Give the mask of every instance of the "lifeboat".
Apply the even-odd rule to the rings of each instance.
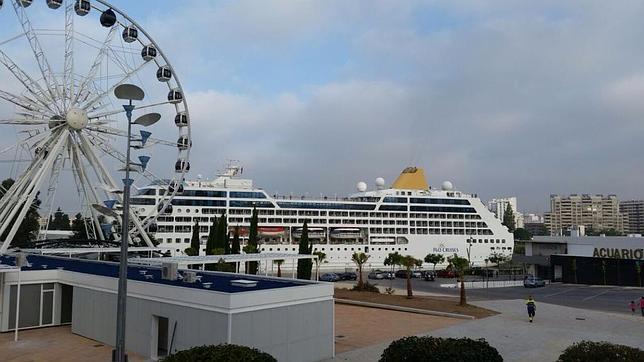
[[[326,237],[325,229],[321,228],[308,228],[308,235],[309,239],[322,239]],[[292,236],[297,239],[301,237],[302,233],[302,228],[297,228],[293,230]]]
[[[283,227],[258,227],[258,234],[262,236],[283,236],[285,233],[285,228]]]
[[[359,228],[336,228],[331,230],[330,234],[331,238],[338,239],[352,239],[359,238],[362,236],[361,232]]]

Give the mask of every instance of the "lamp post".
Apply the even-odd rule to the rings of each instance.
[[[145,95],[143,90],[135,85],[127,84],[123,84],[118,86],[114,89],[114,93],[117,99],[127,100],[129,104],[123,105],[126,115],[128,123],[127,128],[127,145],[125,165],[124,170],[125,172],[123,198],[123,208],[121,234],[121,243],[118,286],[117,307],[117,320],[116,341],[112,356],[112,360],[116,362],[127,362],[127,357],[125,347],[126,313],[127,289],[127,267],[129,236],[129,215],[130,193],[132,181],[130,177],[131,164],[130,159],[131,147],[131,132],[132,124],[137,124],[143,126],[148,126],[154,124],[160,119],[160,115],[156,113],[147,114],[140,117],[132,123],[132,112],[135,107],[132,102],[143,100]],[[140,156],[141,164],[137,164],[144,170],[150,158],[142,159]],[[149,136],[149,132],[144,136],[142,131],[141,142],[143,146]]]

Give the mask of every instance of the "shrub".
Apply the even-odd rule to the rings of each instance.
[[[558,359],[559,362],[595,361],[601,362],[624,361],[628,362],[633,361],[644,361],[644,351],[632,347],[604,342],[581,341],[572,345],[565,349]]]
[[[475,340],[467,338],[457,338],[416,337],[414,336],[400,339],[393,342],[384,350],[381,356],[380,362],[419,361],[435,362],[456,361],[469,361],[492,362],[503,361],[503,359],[496,349],[488,344],[484,339]]]
[[[356,284],[352,289],[354,291],[365,291],[377,293],[380,293],[380,291],[378,287],[374,284],[371,284],[367,282],[364,282],[361,288]]]
[[[233,344],[220,344],[218,345],[199,346],[186,350],[180,351],[165,358],[162,362],[190,362],[194,361],[207,362],[235,362],[239,361],[250,362],[278,362],[275,358],[268,354],[257,349]]]

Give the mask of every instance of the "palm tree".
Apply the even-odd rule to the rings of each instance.
[[[387,257],[384,261],[383,264],[387,266],[391,266],[392,275],[394,273],[394,269],[396,265],[401,265],[401,261],[402,255],[401,255],[397,252],[393,253],[389,253]],[[393,286],[393,278],[391,278],[390,281],[390,288],[394,287]]]
[[[326,263],[326,255],[325,253],[320,251],[315,251],[317,252],[312,253],[317,256],[317,259],[315,259],[316,267],[316,280],[319,280],[319,270],[322,263]]]
[[[459,257],[456,253],[452,257],[448,257],[448,261],[450,265],[457,273],[461,283],[460,288],[460,300],[459,304],[462,306],[466,305],[466,298],[464,280],[465,274],[469,266],[469,261],[465,258]]]
[[[406,268],[406,272],[407,298],[413,298],[411,279],[412,271],[411,271],[413,267],[420,266],[422,265],[422,260],[417,259],[410,255],[405,256],[400,258],[400,264]]]
[[[429,253],[431,254],[426,255],[424,259],[424,261],[428,263],[433,264],[433,271],[435,275],[435,269],[437,264],[442,263],[445,261],[445,257],[443,255],[439,254],[435,254]]]
[[[358,270],[358,289],[362,289],[363,287],[362,269],[364,264],[367,262],[370,257],[370,255],[368,255],[363,252],[355,252],[352,256],[352,261],[357,264]]]
[[[274,264],[276,264],[278,269],[277,270],[277,277],[281,277],[281,266],[284,262],[284,260],[283,259],[279,259],[277,260],[273,260]]]

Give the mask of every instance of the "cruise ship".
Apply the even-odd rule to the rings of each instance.
[[[422,168],[406,167],[390,187],[386,187],[383,178],[376,179],[374,190],[369,190],[365,182],[357,182],[357,192],[345,198],[312,198],[271,195],[262,189],[254,187],[252,180],[241,178],[243,168],[237,164],[231,164],[213,180],[184,181],[176,195],[158,217],[154,238],[160,242],[159,246],[172,250],[173,255],[181,255],[190,244],[193,227],[198,220],[203,255],[209,229],[215,217],[226,214],[230,233],[237,228],[244,246],[246,242],[253,208],[257,208],[259,216],[259,251],[297,253],[304,222],[308,221],[308,235],[313,244],[313,250],[326,253],[326,262],[321,267],[325,269],[356,268],[351,259],[353,252],[363,252],[370,255],[367,267],[380,267],[389,253],[396,252],[422,259],[428,254],[458,255],[469,259],[473,265],[483,265],[492,254],[512,255],[514,243],[513,235],[484,205],[477,196],[454,190],[452,184],[446,180],[438,189],[428,185]],[[132,203],[140,216],[156,213],[166,191],[164,186],[150,185],[139,190]]]

